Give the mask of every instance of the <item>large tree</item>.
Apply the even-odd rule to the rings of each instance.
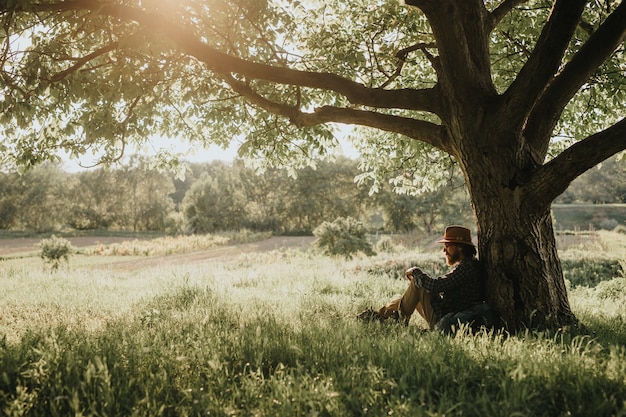
[[[461,168],[475,213],[480,257],[487,266],[490,301],[512,328],[522,325],[558,325],[576,322],[568,301],[550,215],[551,202],[581,173],[626,149],[624,37],[626,33],[626,2],[614,0],[407,0],[403,6],[395,0],[315,1],[251,0],[26,0],[2,1],[1,111],[3,136],[0,152],[24,167],[52,157],[62,148],[79,155],[96,148],[104,162],[116,159],[128,143],[145,143],[152,134],[188,138],[204,144],[241,140],[240,154],[256,161],[306,163],[307,158],[326,154],[337,144],[332,132],[336,122],[370,129],[356,137],[363,146],[363,167],[373,174],[403,169],[402,178],[417,190],[431,188],[444,179],[451,160]]]

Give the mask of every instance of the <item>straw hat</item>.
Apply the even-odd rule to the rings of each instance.
[[[448,226],[445,230],[444,237],[436,242],[441,243],[453,243],[464,244],[468,245],[475,246],[472,240],[471,236],[471,232],[468,228],[460,226]]]

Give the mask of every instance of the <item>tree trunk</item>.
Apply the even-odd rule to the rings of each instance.
[[[533,328],[546,326],[555,327],[575,323],[575,318],[570,308],[559,258],[557,252],[550,213],[548,209],[540,217],[529,219],[520,219],[519,224],[512,224],[495,213],[487,218],[478,219],[480,239],[479,252],[488,272],[487,290],[489,301],[501,315],[507,327],[515,329],[525,326]]]
[[[478,245],[479,255],[487,270],[487,300],[502,317],[505,327],[511,330],[523,328],[559,327],[576,323],[576,319],[570,308],[560,260],[557,251],[550,207],[533,207],[533,190],[524,190],[523,185],[511,185],[515,182],[504,178],[515,178],[522,170],[515,168],[515,163],[505,163],[512,160],[500,154],[501,158],[487,160],[483,158],[471,164],[463,164],[477,222]],[[508,172],[509,177],[501,177],[494,182],[493,172]]]

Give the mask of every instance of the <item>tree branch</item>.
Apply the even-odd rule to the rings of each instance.
[[[428,51],[428,48],[432,48],[436,49],[436,44],[432,43],[419,43],[408,47],[404,48],[399,51],[395,55],[399,62],[397,68],[379,88],[384,88],[395,80],[400,75],[406,61],[409,53],[419,50],[423,52],[426,57],[431,63],[436,72],[439,71],[437,59]]]
[[[626,117],[619,122],[608,128],[572,145],[558,156],[546,164],[538,168],[525,188],[532,194],[532,198],[527,198],[532,204],[547,207],[558,196],[565,191],[571,182],[580,175],[606,159],[626,149]]]
[[[580,19],[584,7],[588,0],[555,0],[551,13],[543,29],[532,54],[520,71],[516,79],[510,86],[503,96],[503,102],[506,106],[502,108],[503,114],[499,115],[506,120],[518,120],[518,124],[521,126],[534,106],[537,99],[551,80],[554,75],[558,70],[568,44]]]
[[[516,7],[521,4],[528,2],[530,0],[505,0],[491,12],[491,17],[490,26],[486,29],[490,32],[500,23],[502,19]]]
[[[84,65],[90,61],[107,53],[117,48],[119,44],[118,42],[112,42],[112,43],[101,48],[83,57],[79,58],[75,64],[64,70],[53,75],[48,81],[51,83],[57,82],[61,80],[70,74],[78,70]]]
[[[405,4],[417,7],[426,15],[437,43],[438,53],[437,65],[439,84],[447,96],[448,104],[458,103],[469,108],[474,108],[486,99],[495,95],[496,91],[491,77],[489,51],[489,34],[487,30],[491,16],[485,7],[483,0],[441,0],[437,1],[427,0],[407,0]]]
[[[321,123],[332,122],[365,126],[374,128],[407,136],[407,137],[427,143],[438,149],[451,155],[454,155],[454,151],[451,147],[447,145],[448,141],[447,136],[443,127],[437,124],[420,120],[393,115],[361,110],[328,106],[315,109],[314,113],[302,115],[302,119],[303,125],[312,125]]]
[[[623,42],[626,37],[626,2],[622,2],[580,49],[547,88],[530,115],[525,130],[525,136],[537,154],[542,155],[546,154],[550,136],[563,110],[580,88]]]
[[[432,123],[393,115],[361,110],[328,106],[317,108],[311,113],[301,112],[298,108],[270,101],[257,93],[249,86],[228,75],[224,77],[233,90],[245,97],[248,101],[269,112],[289,118],[292,123],[299,127],[308,127],[330,122],[360,125],[379,129],[404,135],[408,137],[428,143],[437,148],[451,154],[453,150],[446,145],[444,129],[439,125]]]
[[[334,91],[346,97],[351,103],[379,108],[395,108],[426,111],[440,115],[441,107],[436,89],[409,89],[387,90],[367,87],[361,84],[335,74],[303,71],[252,62],[226,54],[202,42],[190,31],[173,24],[161,15],[132,7],[98,2],[91,0],[70,0],[51,4],[29,4],[28,10],[20,9],[20,11],[55,11],[62,12],[83,10],[117,18],[123,21],[132,21],[158,30],[159,35],[165,35],[180,46],[182,50],[205,64],[208,69],[220,74],[236,73],[251,78],[279,83]]]

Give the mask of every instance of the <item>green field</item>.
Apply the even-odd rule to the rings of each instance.
[[[552,209],[555,222],[555,229],[560,230],[595,230],[606,229],[611,230],[620,225],[626,228],[626,204],[604,204],[600,205],[584,204],[553,204]]]
[[[43,268],[41,259],[32,256],[3,260],[0,266],[0,408],[6,416],[470,416],[625,416],[626,412],[626,286],[623,261],[626,257],[626,235],[603,232],[570,236],[560,243],[572,306],[585,330],[567,329],[547,333],[529,332],[513,335],[462,332],[453,337],[424,331],[425,323],[414,317],[408,327],[382,323],[361,324],[353,316],[367,306],[376,306],[402,292],[406,284],[393,273],[411,262],[434,267],[442,262],[440,253],[416,253],[397,246],[395,252],[347,261],[322,257],[308,249],[279,249],[202,259],[197,252],[173,256],[75,255],[55,273]]]

